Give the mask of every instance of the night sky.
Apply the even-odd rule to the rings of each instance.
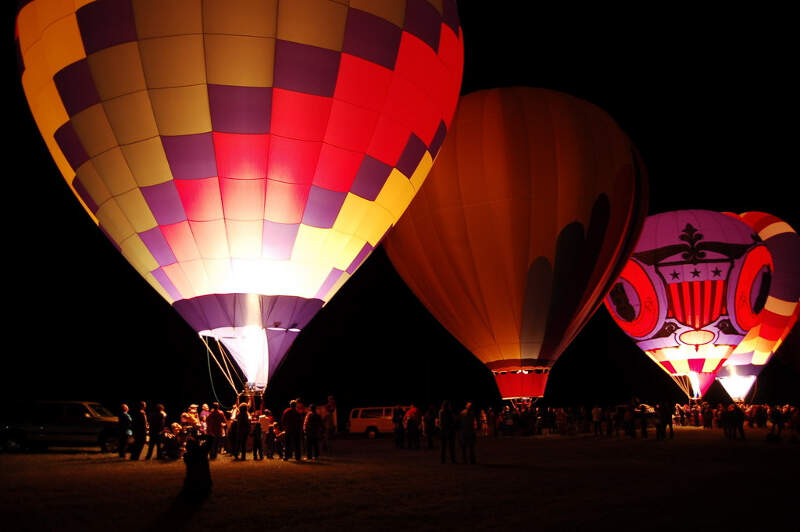
[[[752,13],[591,13],[497,10],[496,2],[459,2],[465,39],[465,67],[462,94],[496,86],[525,85],[560,90],[592,102],[612,115],[641,151],[650,179],[650,213],[691,207],[727,211],[765,210],[800,228],[796,187],[795,136],[786,130],[797,110],[790,105],[790,33]],[[0,385],[4,399],[64,398],[101,400],[111,405],[121,400],[164,401],[172,414],[187,403],[213,401],[205,347],[192,330],[128,264],[82,210],[51,159],[30,114],[18,79],[13,35],[14,3],[4,2],[5,139],[5,336]],[[484,404],[500,400],[489,371],[441,327],[408,290],[380,247],[301,334],[280,369],[271,379],[267,402],[276,407],[295,395],[314,402],[334,393],[343,407],[472,398]],[[647,401],[683,398],[681,391],[616,326],[601,308],[553,369],[545,399],[549,404],[614,403],[635,395]],[[800,402],[800,333],[794,331],[758,381],[758,399]],[[232,393],[213,366],[215,389],[224,403],[230,404]],[[726,396],[717,383],[708,394],[712,401]],[[506,2],[511,7],[531,4]]]

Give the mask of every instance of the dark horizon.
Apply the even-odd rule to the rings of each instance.
[[[537,11],[487,10],[475,2],[459,2],[465,38],[465,69],[462,94],[496,86],[525,85],[559,90],[590,101],[611,114],[641,152],[649,177],[649,213],[696,208],[724,211],[766,210],[800,229],[796,199],[781,126],[787,116],[789,47],[777,31],[766,37],[743,31],[712,16],[693,13],[693,21],[650,19],[640,15],[639,25],[567,18]],[[196,334],[156,292],[132,269],[82,210],[50,157],[31,116],[17,76],[13,34],[14,6],[6,6],[5,69],[9,76],[13,162],[8,174],[11,229],[8,258],[15,257],[17,265],[6,297],[8,313],[15,317],[6,347],[2,386],[5,399],[48,397],[101,400],[112,406],[120,400],[163,401],[173,414],[188,403],[214,401],[205,347]],[[333,393],[344,407],[470,398],[484,404],[500,400],[490,373],[422,307],[394,270],[380,247],[300,335],[268,388],[267,403],[277,408],[296,395],[315,402]],[[636,396],[645,401],[678,400],[686,396],[616,326],[601,308],[554,366],[544,402],[551,404],[612,404]],[[759,378],[756,400],[800,403],[800,333],[795,329]],[[211,362],[213,382],[223,402],[230,403],[232,393]],[[727,396],[716,383],[707,396],[714,402]],[[737,21],[756,28],[756,20]]]

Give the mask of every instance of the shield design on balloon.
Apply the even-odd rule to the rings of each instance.
[[[701,398],[713,381],[718,371],[752,329],[761,323],[769,297],[775,266],[770,250],[751,226],[736,217],[707,210],[683,210],[648,216],[634,253],[604,303],[616,322],[652,360],[665,370],[689,397]]]

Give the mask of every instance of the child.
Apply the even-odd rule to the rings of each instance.
[[[275,451],[277,454],[279,459],[283,459],[285,455],[285,431],[279,431],[277,427],[277,422],[273,424],[275,435]]]
[[[268,427],[266,433],[265,440],[266,450],[266,454],[269,459],[273,459],[275,451],[276,434],[277,428],[277,423],[271,423]]]
[[[252,434],[253,440],[253,460],[263,460],[262,433],[261,424],[257,422],[253,424]]]

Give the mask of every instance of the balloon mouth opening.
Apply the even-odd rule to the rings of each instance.
[[[267,340],[266,329],[257,325],[247,325],[239,327],[223,327],[199,331],[198,335],[213,338],[221,342],[230,353],[246,378],[244,389],[251,390],[265,389],[269,378],[269,345]]]
[[[504,368],[493,369],[492,372],[502,399],[507,400],[531,400],[537,398],[543,397],[550,371],[550,367],[529,367]]]
[[[756,375],[729,375],[731,376],[718,377],[719,382],[734,401],[741,402],[745,400],[756,380]]]

